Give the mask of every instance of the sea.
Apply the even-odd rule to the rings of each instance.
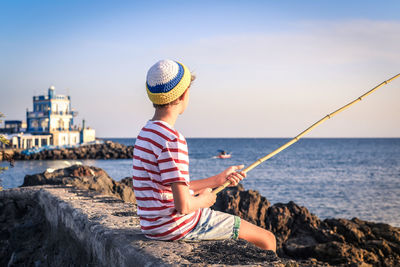
[[[400,138],[304,138],[247,173],[247,177],[241,182],[245,189],[257,190],[273,204],[292,201],[307,208],[313,213],[322,219],[329,218],[344,218],[349,219],[357,217],[363,220],[387,223],[391,225],[400,227]],[[190,160],[190,175],[193,180],[204,178],[215,175],[232,165],[243,165],[247,166],[266,155],[290,140],[282,138],[187,138]],[[48,168],[62,168],[78,163],[103,168],[113,179],[118,180],[132,175],[132,159],[112,159],[110,160],[78,160],[28,161],[16,161],[15,166],[0,174],[0,178],[4,189],[17,187],[21,185],[26,174],[33,174],[43,172]],[[104,138],[109,140],[127,145],[134,145],[135,139],[129,138]],[[218,150],[225,150],[233,155],[228,159],[220,159],[216,157]],[[7,166],[6,162],[1,162],[0,166]]]

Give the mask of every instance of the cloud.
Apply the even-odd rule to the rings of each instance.
[[[190,43],[183,51],[187,56],[192,56],[198,63],[221,65],[244,65],[287,66],[288,64],[314,66],[322,64],[350,64],[373,61],[399,62],[400,56],[398,49],[400,42],[400,22],[393,22],[362,20],[357,21],[335,22],[323,21],[303,22],[298,24],[291,29],[285,31],[243,34],[205,38],[201,38]]]

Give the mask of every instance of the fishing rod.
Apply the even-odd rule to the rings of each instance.
[[[400,76],[400,73],[383,82],[361,96],[342,107],[331,113],[327,115],[315,123],[288,142],[267,155],[259,159],[244,169],[243,168],[242,172],[246,173],[248,172],[263,162],[269,159],[275,155],[282,151],[296,142],[302,137],[316,127],[325,121],[331,118],[342,111],[346,109],[352,105],[360,101],[367,96],[382,86],[387,84]],[[232,183],[228,180],[224,184],[213,190],[213,193],[217,194]]]

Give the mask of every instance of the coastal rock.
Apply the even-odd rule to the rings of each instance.
[[[203,241],[200,245],[183,257],[191,262],[204,265],[207,264],[241,265],[253,265],[256,263],[263,263],[263,266],[287,266],[287,264],[283,265],[282,262],[273,251],[268,251],[262,250],[251,244],[242,240],[235,241],[233,240],[227,240],[225,241]],[[297,266],[296,262],[293,262]]]
[[[305,208],[300,206],[293,202],[285,203],[278,203],[271,206],[267,200],[256,191],[250,190],[246,191],[241,185],[224,190],[220,193],[214,206],[215,209],[237,215],[274,233],[277,240],[277,252],[279,256],[300,260],[310,260],[315,259],[320,262],[335,265],[345,265],[386,266],[400,266],[400,228],[391,226],[386,224],[369,222],[355,218],[351,220],[343,219],[329,219],[321,220]]]
[[[126,184],[125,185],[132,189],[133,187],[133,181],[131,177],[126,177],[120,180],[121,185],[122,184]]]
[[[239,187],[235,187],[231,189],[223,191],[219,194],[216,202],[213,207],[214,209],[237,215],[242,218],[250,222],[258,225],[265,228],[265,219],[267,215],[267,211],[270,206],[270,204],[268,200],[260,195],[257,191],[250,190],[244,191],[243,187],[240,183]]]
[[[76,188],[96,191],[100,193],[116,197],[126,202],[137,203],[133,192],[132,187],[128,187],[127,182],[116,182],[103,170],[99,168],[80,165],[74,165],[67,168],[55,170],[54,172],[44,172],[39,174],[29,175],[25,175],[23,186],[46,185],[44,184],[55,185],[71,185],[76,187]]]

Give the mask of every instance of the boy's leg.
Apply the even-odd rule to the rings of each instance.
[[[275,252],[276,250],[276,240],[274,234],[269,231],[257,226],[242,219],[241,222],[239,230],[239,238],[246,240],[265,250],[271,250]]]

